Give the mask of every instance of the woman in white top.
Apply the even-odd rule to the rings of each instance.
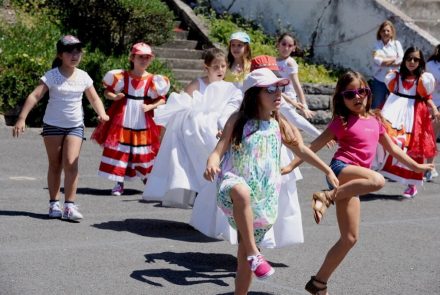
[[[84,218],[74,203],[76,196],[76,192],[78,180],[78,161],[84,134],[82,99],[84,93],[101,121],[108,121],[109,117],[106,113],[102,102],[93,85],[93,81],[86,72],[77,68],[81,60],[82,54],[82,44],[75,36],[65,35],[57,43],[57,55],[52,67],[40,80],[39,84],[27,98],[13,129],[13,136],[17,137],[24,132],[26,117],[34,106],[49,92],[49,99],[43,120],[44,125],[42,134],[47,152],[49,165],[47,177],[50,201],[49,210],[49,218],[60,218],[70,220],[78,220]],[[61,174],[64,169],[64,189],[65,201],[63,211],[59,203]]]
[[[432,101],[440,112],[440,44],[435,47],[434,52],[428,59],[426,66],[426,71],[431,73],[435,79],[435,87],[434,91],[432,95]],[[438,177],[438,173],[436,169],[434,169],[425,173],[425,178],[428,182],[432,181],[432,178]],[[440,131],[440,121],[434,119],[432,120],[435,137],[438,138]],[[434,158],[427,159],[427,163],[434,163]]]
[[[380,26],[377,32],[376,38],[377,38],[373,51],[373,70],[372,93],[373,95],[372,108],[382,108],[389,93],[389,92],[385,83],[385,75],[391,70],[397,70],[402,61],[403,55],[403,50],[401,44],[396,38],[396,32],[393,23],[389,21],[384,21]]]

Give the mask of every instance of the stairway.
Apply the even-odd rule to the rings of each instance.
[[[152,48],[157,58],[168,65],[172,70],[176,79],[179,83],[181,87],[176,88],[183,88],[194,79],[203,75],[204,73],[203,68],[204,64],[203,55],[203,50],[197,48],[201,47],[198,40],[192,40],[188,38],[189,32],[181,22],[176,22],[174,31],[175,33],[174,39],[169,41],[161,46]]]

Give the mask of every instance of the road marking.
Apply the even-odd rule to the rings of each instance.
[[[23,181],[33,181],[37,179],[33,177],[21,176],[13,176],[9,177],[10,180]]]

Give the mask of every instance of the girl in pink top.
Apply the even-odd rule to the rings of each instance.
[[[381,189],[385,183],[383,176],[369,168],[375,155],[376,148],[379,143],[393,156],[413,170],[421,172],[432,168],[432,164],[420,164],[416,162],[395,145],[387,134],[382,124],[380,115],[374,113],[370,111],[372,96],[367,83],[359,72],[348,71],[339,78],[332,101],[333,107],[333,119],[323,133],[312,142],[310,148],[315,152],[319,150],[331,140],[337,140],[339,147],[332,160],[330,165],[339,181],[339,188],[318,192],[313,195],[313,210],[315,221],[319,223],[330,204],[336,203],[336,211],[339,228],[341,234],[339,239],[330,250],[317,274],[307,283],[305,288],[309,293],[321,295],[327,294],[327,282],[329,278],[356,242],[359,236],[360,210],[360,203],[359,196],[367,194]],[[302,161],[296,159],[281,171],[287,174]]]

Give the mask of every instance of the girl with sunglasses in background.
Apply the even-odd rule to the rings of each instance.
[[[327,281],[350,250],[355,244],[359,236],[360,210],[360,203],[359,196],[364,195],[381,189],[385,183],[383,176],[369,168],[376,153],[376,148],[379,143],[393,156],[413,170],[421,172],[432,168],[432,164],[419,164],[405,154],[392,140],[387,134],[381,120],[380,114],[370,111],[372,96],[367,83],[360,73],[352,71],[348,71],[339,78],[332,101],[333,119],[319,137],[310,144],[311,151],[318,151],[331,140],[336,140],[339,146],[331,161],[330,166],[339,180],[339,186],[335,188],[329,184],[330,191],[323,191],[313,194],[313,212],[316,223],[320,223],[327,208],[332,204],[336,204],[336,211],[340,235],[339,239],[330,250],[317,274],[307,283],[305,288],[310,294],[327,295]],[[296,159],[283,169],[283,173],[288,173],[300,163],[301,159]]]
[[[431,98],[435,85],[435,80],[432,74],[425,72],[425,62],[423,56],[422,51],[416,47],[411,47],[406,50],[399,72],[391,72],[384,78],[390,92],[390,94],[382,109],[382,115],[386,122],[385,126],[388,134],[401,149],[413,159],[419,163],[423,163],[425,159],[434,157],[437,153],[436,144],[429,111],[428,106],[431,108],[435,121],[440,120],[440,114]],[[384,176],[392,180],[400,182],[408,186],[401,196],[408,198],[414,197],[417,193],[417,185],[423,184],[423,173],[412,171],[400,161],[397,161],[391,156],[379,149],[377,167]]]
[[[247,294],[252,280],[252,272],[259,279],[265,279],[274,273],[273,269],[261,254],[258,246],[277,218],[278,199],[281,184],[280,161],[281,142],[301,157],[318,168],[326,174],[332,185],[337,186],[339,181],[329,167],[325,164],[303,144],[300,134],[296,128],[289,124],[278,113],[281,101],[281,94],[289,79],[277,78],[273,72],[266,68],[255,70],[248,75],[243,84],[244,98],[239,110],[231,116],[214,151],[209,157],[204,175],[207,180],[214,181],[215,176],[219,174],[217,183],[218,187],[217,204],[227,217],[230,224],[238,230],[239,239],[237,258],[237,271],[235,283],[235,294]]]

